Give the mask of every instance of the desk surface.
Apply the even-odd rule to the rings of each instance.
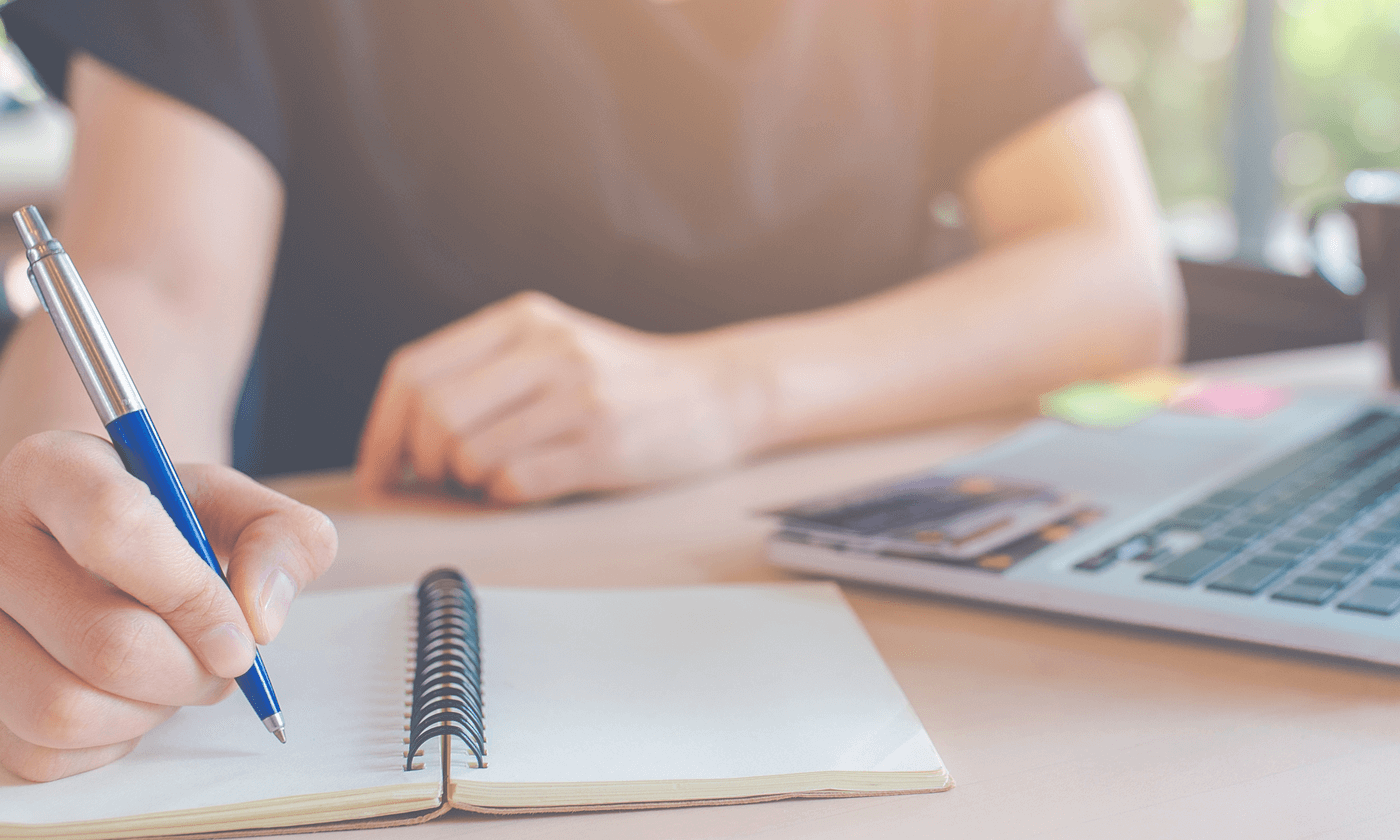
[[[1394,837],[1400,834],[1400,671],[1198,638],[1043,615],[859,586],[844,589],[958,781],[948,793],[868,799],[832,799],[672,810],[508,818],[455,815],[413,828],[337,834],[338,838],[479,838],[948,837],[1182,838],[1187,837]],[[774,580],[788,577],[763,563],[762,541],[770,525],[751,511],[924,468],[987,443],[1015,427],[1013,420],[982,420],[919,433],[786,456],[685,486],[530,510],[483,513],[438,499],[400,499],[373,507],[355,501],[344,474],[280,478],[273,485],[329,512],[341,530],[341,557],[316,588],[406,581],[438,563],[459,563],[478,584],[584,586]],[[1375,347],[1357,345],[1239,360],[1201,368],[1260,383],[1380,389],[1383,364]]]

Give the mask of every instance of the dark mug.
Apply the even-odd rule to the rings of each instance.
[[[1359,284],[1364,336],[1379,343],[1386,349],[1391,386],[1400,385],[1400,172],[1357,170],[1346,178],[1347,200],[1339,205],[1333,203],[1331,210],[1344,212],[1355,231],[1355,252],[1338,259],[1337,247],[1324,247],[1321,226],[1317,224],[1323,215],[1334,215],[1330,212],[1313,215],[1312,243],[1318,270],[1336,286],[1352,294]],[[1328,237],[1335,246],[1337,239]]]
[[[1360,267],[1366,281],[1362,293],[1363,331],[1368,338],[1378,340],[1386,350],[1391,384],[1395,387],[1400,369],[1400,204],[1388,204],[1352,202],[1343,207],[1356,225]]]

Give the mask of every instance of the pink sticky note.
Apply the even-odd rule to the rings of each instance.
[[[1205,381],[1184,390],[1170,405],[1172,411],[1211,416],[1250,419],[1262,417],[1287,404],[1291,393],[1286,389],[1220,381]]]

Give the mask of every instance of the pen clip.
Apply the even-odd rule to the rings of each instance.
[[[36,296],[37,297],[44,312],[49,313],[49,307],[46,299],[41,290],[38,282],[31,268],[26,268],[26,275]]]

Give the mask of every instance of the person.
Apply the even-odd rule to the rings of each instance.
[[[676,480],[789,447],[916,426],[1023,403],[1063,383],[1172,359],[1180,337],[1180,290],[1158,231],[1153,193],[1124,103],[1094,84],[1055,1],[895,0],[855,3],[784,0],[536,0],[491,4],[127,0],[102,4],[17,0],[2,12],[8,31],[74,115],[77,139],[56,233],[76,258],[177,460],[198,510],[228,565],[232,597],[195,568],[139,485],[121,471],[49,325],[34,317],[19,327],[0,359],[0,494],[0,764],[29,779],[54,778],[110,762],[181,704],[213,701],[279,627],[296,593],[330,563],[336,539],[327,519],[218,464],[260,473],[350,465],[366,493],[414,481],[479,487],[494,502],[524,503]],[[935,267],[938,220],[958,213],[977,239],[975,254]]]

